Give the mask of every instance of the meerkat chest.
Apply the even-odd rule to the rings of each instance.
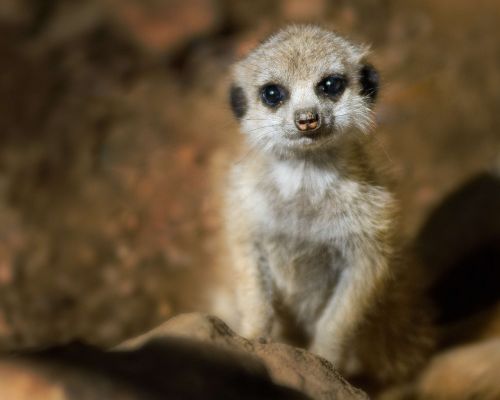
[[[263,205],[260,222],[264,228],[272,234],[277,234],[300,240],[321,243],[331,243],[332,239],[361,229],[359,217],[364,213],[369,212],[370,205],[362,203],[362,191],[358,183],[340,178],[332,171],[307,166],[303,164],[276,164],[267,178],[267,185],[256,190],[261,199],[259,203]]]
[[[317,167],[309,164],[304,161],[296,161],[292,162],[280,161],[272,164],[269,171],[268,182],[275,188],[279,195],[280,202],[293,202],[293,200],[299,200],[304,203],[308,202],[313,203],[317,203],[324,199],[326,195],[332,191],[339,182],[339,178],[335,172],[330,169]]]

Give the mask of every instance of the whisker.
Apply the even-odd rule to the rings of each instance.
[[[264,129],[269,128],[280,126],[283,124],[279,123],[276,123],[278,124],[267,125],[258,127],[250,130],[247,130],[244,132],[248,133],[252,132],[257,131],[260,129]]]
[[[378,146],[380,147],[391,164],[394,164],[394,162],[387,151],[383,144],[377,137],[377,135],[373,135],[373,137]]]

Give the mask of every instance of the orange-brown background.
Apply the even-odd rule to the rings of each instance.
[[[177,312],[206,308],[204,290],[212,280],[218,227],[216,196],[221,166],[230,158],[239,136],[226,102],[229,65],[271,31],[290,21],[316,21],[336,29],[355,40],[373,44],[373,61],[384,79],[377,109],[377,138],[391,168],[403,206],[403,233],[414,237],[428,214],[444,197],[476,173],[500,165],[500,4],[494,0],[353,1],[313,0],[245,1],[211,0],[89,0],[78,2],[66,0],[2,0],[0,4],[0,348],[50,343],[78,337],[106,346],[149,328]]]

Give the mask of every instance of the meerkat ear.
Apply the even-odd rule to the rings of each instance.
[[[376,69],[370,64],[365,64],[361,67],[359,80],[360,78],[361,89],[360,93],[368,98],[371,103],[374,103],[378,94],[379,86],[379,75]]]
[[[234,114],[237,119],[241,119],[245,115],[247,111],[247,100],[244,92],[242,88],[233,84],[232,84],[230,88],[229,96],[229,100],[231,108]]]

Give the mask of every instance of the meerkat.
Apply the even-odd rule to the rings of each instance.
[[[280,31],[265,41],[234,66],[230,91],[230,104],[245,139],[245,155],[231,168],[224,209],[226,239],[232,266],[236,272],[235,289],[239,321],[236,330],[247,338],[265,337],[301,345],[326,358],[346,374],[362,373],[381,380],[390,380],[407,375],[423,362],[432,340],[428,313],[419,304],[411,286],[410,267],[399,259],[395,244],[395,220],[397,206],[392,194],[381,183],[366,154],[373,135],[374,116],[373,109],[379,86],[379,74],[367,60],[369,49],[354,44],[333,32],[312,25],[294,25]]]

